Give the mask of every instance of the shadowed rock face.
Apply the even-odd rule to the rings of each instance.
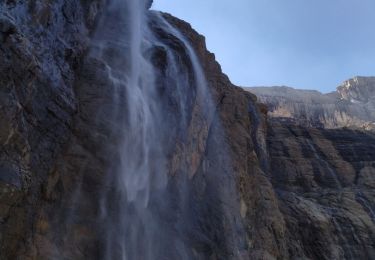
[[[204,37],[195,32],[189,24],[164,13],[164,18],[181,32],[192,46],[203,68],[216,110],[212,121],[202,124],[192,119],[187,127],[192,133],[188,138],[194,145],[184,147],[172,123],[168,140],[171,150],[168,167],[170,181],[166,191],[169,195],[166,208],[154,210],[155,217],[162,219],[172,236],[178,231],[184,235],[184,243],[190,247],[190,259],[359,259],[374,258],[374,160],[373,134],[348,130],[319,130],[292,125],[266,124],[267,107],[257,102],[255,96],[231,84],[212,54],[206,50]],[[108,230],[104,230],[100,220],[101,212],[100,195],[103,190],[109,190],[112,209],[118,209],[118,198],[105,181],[108,170],[116,159],[117,133],[108,115],[113,108],[112,95],[114,88],[105,63],[89,55],[89,45],[105,7],[102,1],[66,1],[7,1],[0,4],[0,259],[103,259],[104,247],[103,236]],[[159,69],[160,97],[170,115],[169,123],[178,119],[172,85],[166,84],[165,61],[165,48],[153,48],[153,62]],[[154,25],[153,30],[177,55],[179,63],[189,74],[192,66],[186,56],[186,50],[177,38]],[[162,244],[161,259],[179,259],[174,246]],[[178,202],[181,187],[186,189],[187,197],[183,208]],[[189,116],[194,117],[203,113],[192,101]],[[117,55],[115,44],[107,55]],[[187,92],[189,99],[194,100],[194,89]],[[184,229],[174,229],[178,223],[182,221]],[[127,58],[122,56],[121,60],[126,68]],[[181,172],[186,166],[193,171]],[[187,185],[181,186],[181,180],[186,181]]]
[[[1,85],[0,94],[0,172],[0,259],[103,259],[105,245],[103,235],[107,232],[101,224],[101,193],[107,190],[110,209],[117,210],[120,203],[105,178],[118,155],[114,152],[118,143],[118,131],[111,120],[110,111],[114,110],[112,99],[114,89],[108,68],[103,62],[89,55],[91,38],[95,36],[95,29],[102,19],[103,1],[42,1],[20,2],[7,1],[0,4],[0,81]],[[206,50],[204,37],[196,33],[190,25],[169,15],[163,16],[181,32],[197,54],[207,80],[215,108],[215,114],[210,122],[202,122],[195,120],[205,113],[194,102],[194,88],[186,92],[190,101],[187,129],[175,129],[176,124],[170,123],[180,118],[176,109],[173,85],[167,84],[168,73],[164,71],[167,51],[161,45],[152,49],[153,62],[160,72],[158,80],[160,100],[169,114],[168,121],[171,128],[166,139],[170,150],[168,168],[170,179],[166,191],[169,195],[164,208],[154,209],[155,218],[160,218],[172,236],[179,232],[183,235],[184,243],[189,246],[189,259],[246,259],[251,255],[279,255],[277,239],[268,228],[277,218],[276,200],[266,201],[263,194],[270,198],[274,195],[269,183],[259,167],[255,148],[261,152],[261,145],[254,145],[259,140],[264,141],[259,134],[264,132],[262,121],[254,96],[232,85],[222,72],[213,55]],[[176,55],[178,63],[188,75],[187,82],[192,82],[191,63],[181,41],[156,25],[150,25],[164,45],[169,47]],[[160,241],[162,245],[158,253],[165,259],[178,259],[177,249]],[[115,44],[106,52],[121,61],[125,69],[128,61]],[[275,214],[266,218],[258,218],[269,209],[275,209]],[[190,132],[186,140],[179,140],[179,131]],[[274,225],[278,237],[282,233],[281,226]],[[110,36],[117,29],[111,27],[107,32]],[[256,238],[267,237],[267,242]],[[183,192],[187,198],[178,197]],[[184,204],[177,204],[183,198]]]
[[[286,222],[288,242],[290,258],[307,257],[311,259],[372,259],[375,255],[375,227],[374,223],[375,194],[374,190],[375,172],[375,135],[370,132],[364,132],[346,129],[339,129],[329,130],[310,128],[273,122],[269,129],[267,140],[268,144],[270,165],[270,177],[277,194],[280,208]]]
[[[267,138],[268,166],[267,172],[277,195],[278,204],[285,222],[285,239],[288,245],[288,259],[371,259],[375,257],[375,224],[374,216],[375,202],[374,191],[375,169],[375,133],[363,129],[373,130],[374,117],[373,113],[375,78],[356,77],[343,83],[334,93],[322,94],[318,91],[298,90],[286,87],[256,88],[246,89],[257,94],[260,100],[268,106]]]
[[[328,128],[336,128],[347,127],[359,129],[371,130],[375,129],[375,77],[356,77],[346,81],[342,85],[338,87],[336,92],[324,94],[317,91],[307,90],[300,90],[287,87],[262,87],[244,88],[255,94],[259,97],[260,101],[266,103],[269,109],[269,116],[277,120],[291,121],[298,125]]]

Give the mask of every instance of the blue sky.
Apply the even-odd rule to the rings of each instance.
[[[325,92],[333,91],[341,82],[356,75],[365,76],[375,76],[375,0],[154,0],[153,9],[168,12],[192,24],[195,29],[206,37],[208,49],[215,54],[224,71],[230,78],[232,82],[240,86],[260,86],[285,85],[300,88],[315,89]]]

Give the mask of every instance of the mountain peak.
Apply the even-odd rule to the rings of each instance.
[[[286,87],[266,87],[244,88],[258,96],[259,100],[267,105],[269,110],[269,116],[272,118],[292,118],[298,124],[310,126],[318,126],[328,128],[350,127],[370,130],[375,128],[375,77],[365,77],[357,76],[342,83],[335,92],[325,94],[312,90],[302,90]]]
[[[336,89],[342,99],[350,101],[354,103],[366,103],[375,98],[375,77],[369,77],[357,76],[353,78],[345,81]]]

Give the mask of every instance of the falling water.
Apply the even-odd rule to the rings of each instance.
[[[112,109],[109,115],[116,149],[112,164],[108,171],[108,176],[100,197],[100,218],[99,223],[102,237],[103,259],[203,259],[192,247],[192,240],[202,241],[211,246],[215,246],[209,237],[216,234],[204,234],[204,229],[210,228],[211,223],[206,224],[206,215],[193,212],[192,207],[196,207],[196,191],[187,184],[201,165],[196,161],[192,154],[203,157],[204,153],[202,143],[206,143],[209,133],[208,129],[214,118],[214,108],[200,62],[188,40],[159,13],[146,10],[146,0],[111,0],[99,23],[92,44],[90,56],[104,64],[114,90],[112,94]],[[210,203],[219,216],[215,216],[217,223],[228,226],[226,230],[235,229],[233,236],[244,242],[242,228],[238,221],[222,213],[220,207],[214,204],[219,195],[209,194]],[[234,187],[233,179],[226,181],[226,187]],[[206,172],[209,164],[206,159],[202,163]],[[170,180],[170,175],[179,174],[174,180]],[[232,256],[239,260],[236,252],[231,252]],[[226,203],[236,205],[228,199]],[[223,250],[224,245],[216,245]],[[177,169],[173,163],[177,160]],[[221,178],[217,172],[217,181]],[[237,243],[235,238],[232,243]]]
[[[330,178],[334,183],[334,187],[337,188],[342,189],[342,186],[338,177],[336,173],[332,168],[328,162],[326,160],[322,159],[318,152],[314,146],[310,139],[306,139],[306,141],[312,152],[315,158],[323,167],[323,168],[329,175],[324,177]]]
[[[358,191],[356,194],[356,199],[369,214],[370,218],[374,221],[375,221],[375,214],[374,207],[369,201],[363,193],[364,192]]]
[[[342,253],[341,257],[345,257],[347,259],[355,259],[355,257],[353,255],[352,248],[346,236],[345,235],[343,228],[342,230],[342,225],[339,224],[341,223],[338,223],[335,216],[332,216],[331,220],[336,231],[338,242],[342,250],[341,255]]]
[[[226,136],[221,126],[200,59],[191,45],[191,40],[174,25],[179,22],[170,16],[145,9],[148,1],[132,0],[108,0],[100,15],[91,39],[89,52],[84,58],[77,82],[77,98],[79,105],[77,137],[84,138],[72,141],[73,154],[79,154],[77,161],[66,162],[65,183],[61,203],[51,210],[48,204],[46,212],[54,212],[51,217],[54,228],[45,232],[53,247],[48,253],[50,259],[125,259],[129,260],[180,259],[248,259],[248,242],[241,218],[234,174],[225,140]]]

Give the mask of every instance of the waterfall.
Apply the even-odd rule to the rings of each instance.
[[[76,178],[79,182],[69,198],[63,198],[62,217],[55,217],[55,221],[62,227],[48,235],[56,244],[54,259],[63,255],[69,259],[87,258],[86,253],[95,252],[98,259],[152,260],[157,259],[246,259],[248,243],[239,210],[239,202],[234,175],[225,141],[226,137],[213,101],[200,58],[191,44],[191,40],[175,26],[171,16],[147,9],[149,0],[108,0],[97,22],[83,66],[80,83],[84,85],[79,93],[83,118],[88,121],[90,139],[79,144],[85,147],[94,147],[85,163]],[[94,184],[87,189],[85,174]],[[97,160],[94,167],[100,165],[98,170],[90,166],[90,160]],[[86,233],[85,239],[75,245],[76,240]],[[85,248],[88,244],[96,250]],[[78,229],[88,231],[81,233]]]
[[[322,167],[323,170],[326,174],[328,171],[328,174],[324,176],[327,178],[328,182],[329,181],[333,182],[332,185],[334,188],[342,189],[342,186],[340,181],[338,177],[336,172],[333,170],[331,166],[326,160],[322,159],[311,140],[310,139],[306,139],[307,144],[311,150],[312,153],[314,157],[317,161]]]
[[[198,259],[199,253],[195,253],[188,241],[197,234],[188,234],[192,230],[202,228],[199,223],[204,216],[192,216],[191,204],[196,196],[188,183],[198,170],[201,164],[196,158],[203,157],[211,123],[215,112],[206,81],[200,62],[188,40],[159,13],[146,10],[145,1],[133,0],[112,0],[103,14],[93,39],[90,56],[104,63],[115,92],[112,95],[113,108],[110,117],[116,150],[112,165],[107,174],[105,188],[101,193],[99,226],[103,237],[103,259]],[[208,163],[206,159],[203,164],[206,171]],[[208,240],[202,232],[200,239]],[[172,175],[176,176],[171,180]]]

